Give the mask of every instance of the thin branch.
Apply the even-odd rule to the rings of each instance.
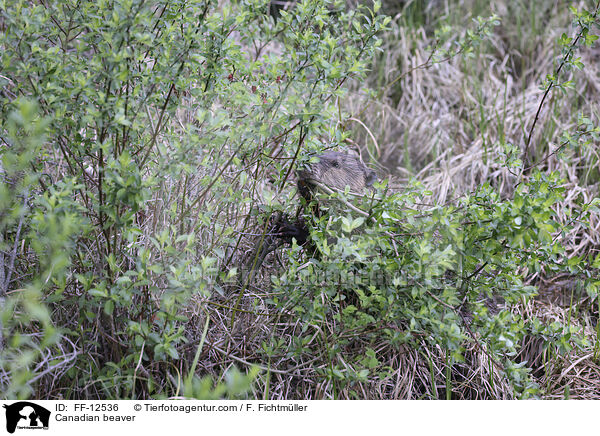
[[[562,60],[555,73],[554,79],[550,81],[544,93],[538,108],[527,138],[522,160],[524,165],[528,160],[528,154],[532,137],[545,101],[551,90],[556,85],[556,81],[558,81],[559,75],[563,67],[572,56],[573,52],[584,32],[586,28],[582,26],[576,37],[572,42],[566,54],[564,55]],[[600,6],[600,0],[598,0],[593,17],[595,19],[598,13]],[[521,174],[525,171],[524,169]],[[531,168],[530,166],[527,170]]]

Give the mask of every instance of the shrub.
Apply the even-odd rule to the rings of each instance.
[[[2,266],[2,389],[5,397],[123,398],[168,396],[181,393],[177,373],[196,370],[190,365],[200,332],[197,326],[210,319],[206,299],[219,294],[235,272],[231,268],[240,257],[248,213],[256,208],[256,201],[270,193],[276,208],[290,203],[291,195],[285,184],[301,148],[316,148],[322,136],[337,144],[344,139],[335,127],[335,104],[348,78],[364,75],[367,60],[379,44],[375,33],[384,28],[384,20],[363,8],[348,11],[340,1],[306,1],[274,22],[267,14],[267,0],[248,0],[220,6],[215,0],[196,0],[188,2],[127,0],[35,3],[12,0],[1,2],[0,65],[2,158],[2,257],[11,260]],[[204,393],[191,378],[186,385],[185,395]],[[245,396],[247,385],[229,393]],[[208,375],[210,364],[197,372]],[[225,363],[218,377],[231,365]]]
[[[348,389],[358,395],[355,383],[390,377],[391,369],[381,363],[391,360],[390,354],[402,354],[407,346],[415,350],[438,349],[449,370],[469,359],[465,366],[473,371],[480,365],[474,355],[488,362],[491,381],[501,385],[509,381],[509,395],[524,398],[540,394],[539,387],[528,375],[530,370],[519,351],[524,339],[530,335],[544,336],[547,347],[559,352],[569,351],[574,344],[582,345],[586,342],[574,335],[574,327],[547,325],[507,309],[528,301],[536,294],[536,287],[523,284],[524,277],[543,271],[548,274],[581,271],[582,267],[567,261],[564,248],[554,234],[569,231],[569,226],[560,226],[555,206],[564,200],[564,189],[556,176],[537,172],[517,187],[513,198],[504,200],[487,184],[459,199],[454,206],[419,207],[430,194],[417,184],[409,187],[404,192],[386,195],[383,189],[378,192],[379,200],[364,198],[362,206],[368,217],[341,214],[312,219],[311,236],[319,254],[307,262],[302,257],[290,256],[291,262],[285,273],[273,281],[279,296],[274,302],[280,310],[290,312],[301,319],[303,333],[310,329],[321,332],[322,339],[309,347],[301,345],[305,335],[297,335],[294,348],[299,359],[321,354],[329,357],[329,366],[323,375],[339,390]],[[452,382],[464,383],[448,373],[446,396],[451,397]],[[435,399],[439,393],[434,386],[422,390]]]

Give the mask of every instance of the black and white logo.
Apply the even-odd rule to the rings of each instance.
[[[50,416],[51,412],[43,407],[31,402],[23,401],[3,406],[6,410],[6,428],[9,433],[14,433],[16,429],[48,429]]]

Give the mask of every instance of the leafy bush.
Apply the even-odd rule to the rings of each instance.
[[[288,204],[291,198],[286,182],[301,148],[314,148],[322,135],[337,143],[343,140],[330,120],[335,119],[335,103],[348,79],[365,74],[367,61],[378,44],[376,34],[385,22],[365,9],[349,10],[339,1],[309,1],[299,4],[292,13],[282,12],[276,24],[267,14],[267,0],[247,0],[224,6],[213,0],[196,0],[189,2],[127,0],[35,3],[13,0],[1,3],[0,67],[2,134],[2,256],[10,261],[2,265],[3,396],[24,398],[29,396],[85,398],[162,397],[182,392],[173,370],[188,372],[195,348],[184,345],[199,339],[195,309],[215,292],[222,294],[240,254],[248,214],[267,190],[277,197],[276,204]],[[187,384],[187,396],[202,392],[193,381]],[[205,309],[200,318],[211,319]],[[269,188],[262,181],[274,180]]]
[[[528,377],[529,369],[519,352],[520,345],[528,335],[544,335],[548,347],[561,352],[571,349],[573,343],[584,345],[568,326],[559,329],[505,310],[498,311],[499,303],[509,307],[528,301],[536,292],[536,287],[523,284],[523,277],[542,271],[555,274],[561,271],[580,271],[582,267],[566,261],[565,249],[553,234],[570,231],[568,227],[558,225],[556,207],[563,199],[564,189],[556,176],[536,172],[529,180],[518,186],[512,199],[502,200],[488,184],[459,199],[455,206],[420,207],[430,194],[417,185],[407,188],[405,192],[386,195],[384,190],[378,191],[379,201],[364,197],[362,206],[369,216],[352,217],[342,212],[313,220],[311,236],[319,254],[307,263],[300,257],[291,256],[292,261],[283,276],[274,279],[275,287],[282,296],[275,301],[280,309],[292,312],[303,321],[303,330],[314,328],[328,337],[315,346],[323,350],[300,346],[304,337],[297,337],[297,355],[323,353],[331,358],[325,375],[339,389],[346,389],[358,381],[389,376],[389,369],[379,363],[377,349],[383,354],[402,351],[405,344],[415,349],[438,348],[443,354],[449,367],[464,362],[466,348],[472,344],[490,360],[492,379],[508,380],[515,396],[523,398],[539,394],[538,386]],[[428,395],[437,395],[437,388]]]

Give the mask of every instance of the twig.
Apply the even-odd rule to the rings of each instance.
[[[567,53],[566,53],[556,71],[554,79],[550,81],[544,93],[538,108],[527,138],[525,149],[523,153],[523,164],[525,165],[528,159],[528,153],[532,137],[544,103],[551,90],[555,85],[561,71],[564,66],[571,57],[576,46],[583,34],[585,28],[582,26],[576,37],[572,42]],[[599,0],[596,5],[595,11],[592,18],[596,18],[600,4],[600,0]],[[525,170],[520,173],[522,175]],[[527,170],[531,168],[530,166]]]

